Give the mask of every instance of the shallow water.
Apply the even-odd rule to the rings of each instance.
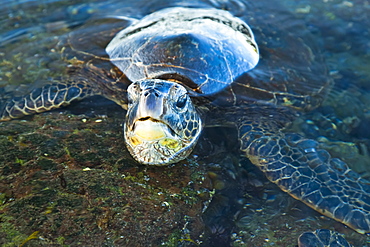
[[[302,44],[309,46],[319,61],[311,68],[313,72],[327,70],[329,74],[310,74],[308,78],[320,77],[333,79],[334,85],[327,98],[319,108],[300,117],[292,127],[293,131],[302,133],[311,138],[321,141],[321,146],[327,149],[333,156],[340,157],[354,169],[365,177],[370,177],[370,72],[369,68],[370,62],[370,3],[366,1],[321,0],[317,1],[250,1],[134,1],[76,1],[71,5],[70,1],[10,1],[6,0],[0,12],[0,100],[25,94],[33,88],[45,84],[52,78],[56,78],[64,75],[67,62],[61,59],[62,55],[57,44],[63,41],[64,35],[75,31],[75,37],[81,31],[88,34],[86,42],[94,37],[95,25],[102,25],[110,18],[120,17],[125,25],[152,12],[162,8],[176,6],[213,7],[225,9],[249,23],[256,34],[257,43],[268,46],[275,51],[285,51],[285,55],[274,65],[287,66],[298,71],[306,71],[300,56]],[[224,231],[232,235],[232,245],[237,246],[283,246],[284,235],[323,227],[337,230],[349,237],[356,246],[366,246],[370,240],[335,222],[322,217],[290,199],[273,186],[268,185],[258,172],[250,169],[247,181],[239,179],[248,184],[247,189],[242,193],[232,192],[233,196],[226,204],[239,203],[237,213],[231,209],[223,211],[216,206],[213,214],[209,213],[205,221],[210,222],[221,212],[233,214],[230,218],[235,218],[236,227],[232,228],[228,222],[218,230],[230,227],[234,232]],[[58,117],[45,115],[37,118],[30,128],[23,125],[16,130],[16,124],[1,123],[2,137],[20,146],[19,152],[27,150],[20,139],[10,140],[14,138],[27,138],[34,132],[42,133],[43,128],[53,129],[62,129],[54,121],[58,121]],[[80,118],[119,117],[118,121],[109,119],[112,128],[118,128],[125,112],[100,98],[91,101],[85,101],[80,108],[67,109],[67,113],[85,114]],[[220,172],[217,181],[225,183],[226,178],[240,175],[244,170],[233,168],[230,163],[249,163],[232,156],[220,161],[221,156],[213,159],[208,157],[198,162],[210,164],[210,169],[218,170],[216,163],[227,167],[224,173]],[[5,235],[7,240],[1,243],[9,246],[21,244],[25,237],[38,230],[36,222],[29,223],[29,229],[14,224],[13,233],[8,229],[12,220],[6,219],[7,231]],[[39,158],[35,156],[27,159],[25,154],[17,154],[9,158],[3,158],[2,179],[10,182],[10,176],[18,177],[20,173],[4,172],[11,162],[19,164],[25,169],[36,170],[31,165]],[[94,156],[94,161],[87,153],[83,158],[72,155],[71,159],[80,161],[83,167],[87,166],[96,169],[109,169],[99,163],[118,163],[119,157]],[[251,72],[250,76],[269,79],[271,71],[266,72],[268,49],[265,49],[260,66]],[[7,184],[1,183],[2,212],[7,212],[18,196],[14,195],[8,196]],[[41,232],[40,237],[47,243],[67,243],[71,244],[73,237],[67,234],[54,236],[57,240]],[[316,78],[295,90],[294,84],[287,84],[288,89],[306,92],[315,89],[320,84]],[[31,140],[34,150],[43,150],[44,142]],[[223,234],[211,228],[210,238],[221,239]],[[286,74],[279,72],[279,68],[272,68],[277,79],[285,78]],[[212,148],[218,152],[229,148],[225,143]],[[112,228],[99,225],[109,236],[114,236]],[[152,175],[156,171],[139,167],[141,173]],[[216,132],[210,132],[204,141],[215,139],[222,142],[214,136]],[[66,150],[64,155],[55,155],[55,162],[69,154]],[[195,153],[199,156],[208,150],[201,145],[200,151]],[[56,171],[47,171],[55,177],[61,167],[57,166]],[[298,37],[305,39],[301,44],[293,41]],[[68,167],[68,158],[64,158],[62,167]],[[119,242],[105,241],[113,246],[120,246]],[[52,133],[53,141],[58,141],[58,134]],[[45,212],[45,205],[41,204],[39,211]],[[4,145],[1,150],[6,153],[8,146]],[[120,129],[103,131],[117,133]],[[82,238],[76,230],[75,239]],[[85,128],[76,123],[72,126],[78,126],[79,130]],[[275,88],[274,83],[263,86]],[[96,42],[102,46],[107,40]],[[77,47],[82,50],[91,45]],[[219,199],[219,205],[225,203],[223,199]],[[280,207],[276,213],[276,204]],[[92,104],[100,110],[93,109]],[[56,145],[56,149],[64,147]],[[78,130],[70,129],[71,133]],[[29,175],[24,171],[23,176]],[[94,130],[97,135],[101,134]]]

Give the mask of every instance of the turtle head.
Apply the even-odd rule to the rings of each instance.
[[[128,107],[126,119],[124,126],[124,134],[127,147],[133,157],[140,163],[152,165],[164,165],[174,163],[187,157],[191,152],[197,141],[202,129],[202,123],[199,115],[194,107],[186,89],[182,86],[174,82],[156,79],[148,79],[132,83],[128,88]]]

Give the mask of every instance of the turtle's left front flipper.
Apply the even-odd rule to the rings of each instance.
[[[356,173],[349,169],[343,161],[335,158],[331,158],[328,152],[318,148],[318,143],[296,134],[285,134],[281,131],[285,122],[280,120],[286,118],[275,108],[263,109],[264,115],[254,115],[253,110],[251,114],[239,122],[239,136],[243,153],[257,166],[263,171],[269,180],[276,184],[284,191],[321,213],[347,225],[360,233],[370,233],[370,187],[369,182],[363,179]]]
[[[44,86],[33,89],[29,94],[19,97],[15,97],[5,101],[0,100],[0,121],[5,121],[18,118],[59,108],[68,105],[74,101],[80,100],[90,96],[101,95],[108,98],[124,107],[126,102],[124,95],[126,91],[117,89],[114,91],[108,86],[114,82],[114,80],[109,73],[90,64],[83,66],[72,66],[68,68],[66,76],[59,79],[54,79]]]
[[[5,102],[0,111],[0,122],[22,117],[26,115],[30,115],[47,111],[69,105],[72,101],[80,99],[96,94],[86,81],[81,80],[77,80],[70,78],[72,79],[66,80],[54,81],[42,87],[34,89],[30,94],[20,97],[15,97]]]

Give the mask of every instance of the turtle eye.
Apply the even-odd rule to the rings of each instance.
[[[186,95],[182,95],[184,96],[180,96],[177,100],[176,103],[176,107],[181,109],[185,107],[187,101],[187,97]]]

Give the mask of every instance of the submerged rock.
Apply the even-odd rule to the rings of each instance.
[[[14,121],[0,124],[0,145],[1,149],[0,164],[0,192],[1,206],[0,243],[4,246],[20,246],[32,234],[33,239],[27,242],[27,246],[71,245],[98,246],[156,246],[160,245],[175,246],[182,242],[196,242],[202,232],[203,225],[200,218],[204,202],[209,199],[209,185],[204,166],[183,162],[174,166],[156,167],[143,166],[134,162],[125,149],[119,127],[120,123],[112,118],[86,118],[82,116],[75,116],[54,112],[43,116],[36,115],[32,121]]]

